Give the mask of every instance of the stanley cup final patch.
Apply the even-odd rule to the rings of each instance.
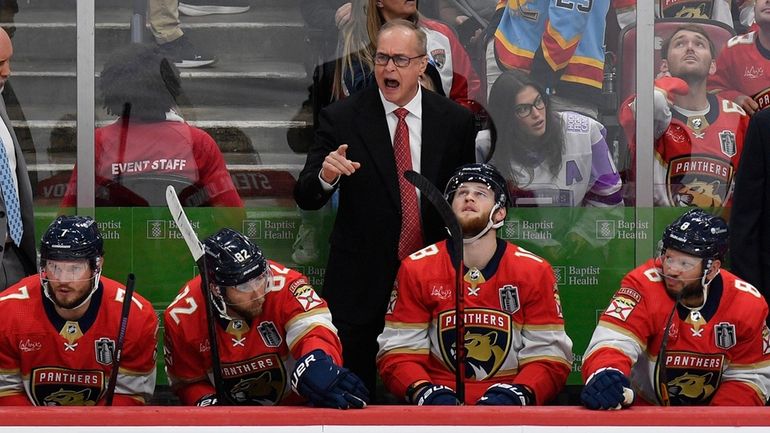
[[[511,285],[506,285],[499,289],[499,294],[501,309],[511,314],[517,312],[520,308],[520,302],[518,292],[518,287]]]
[[[715,342],[716,346],[722,349],[726,350],[736,345],[737,341],[735,325],[728,322],[720,322],[715,326],[714,330],[715,338]]]
[[[258,331],[264,343],[268,347],[279,347],[282,342],[282,338],[275,325],[272,321],[262,321],[258,327]]]
[[[94,341],[95,349],[95,356],[98,363],[105,365],[110,365],[113,363],[115,350],[115,341],[112,340],[106,337],[102,337]]]

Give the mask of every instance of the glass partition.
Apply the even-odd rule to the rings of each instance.
[[[317,289],[321,287],[326,265],[329,235],[335,216],[335,199],[318,212],[299,211],[293,198],[293,187],[304,164],[321,108],[358,91],[361,84],[372,81],[363,55],[369,33],[354,24],[341,31],[307,2],[233,2],[249,8],[202,16],[179,14],[177,24],[157,2],[132,2],[106,0],[94,1],[94,120],[95,140],[87,142],[77,136],[77,54],[76,23],[76,1],[28,1],[0,11],[14,44],[13,75],[2,95],[25,157],[33,187],[38,239],[56,214],[76,212],[78,185],[94,184],[94,203],[81,203],[81,213],[93,206],[105,240],[105,275],[122,282],[130,271],[137,275],[137,292],[151,301],[159,316],[197,269],[165,205],[165,186],[173,184],[199,237],[203,238],[223,227],[234,227],[256,242],[269,258],[305,273]],[[550,2],[560,7],[541,11],[526,2],[501,2],[502,8],[459,9],[454,1],[420,1],[421,21],[429,36],[430,66],[422,84],[473,110],[478,127],[477,160],[494,162],[506,175],[515,202],[499,235],[548,260],[556,272],[567,331],[573,340],[576,362],[568,384],[580,384],[580,359],[596,324],[624,274],[652,255],[663,227],[690,204],[721,210],[728,203],[743,137],[728,126],[712,135],[716,152],[662,153],[656,133],[658,101],[652,79],[672,72],[660,55],[664,40],[684,24],[701,26],[715,45],[715,55],[727,46],[737,24],[749,24],[743,10],[731,19],[683,19],[659,3],[639,5],[634,1],[582,0]],[[674,110],[674,117],[699,140],[710,115]],[[537,16],[558,14],[573,26],[561,30],[566,46],[547,33]],[[94,176],[73,177],[78,147],[92,149]],[[365,1],[352,1],[351,20],[362,20]],[[740,90],[761,105],[766,90]],[[158,357],[159,384],[165,384],[162,355]],[[740,104],[721,103],[724,111],[738,113]],[[346,71],[339,54],[360,66]],[[741,84],[736,72],[721,86]],[[535,45],[517,47],[513,41],[529,41]]]

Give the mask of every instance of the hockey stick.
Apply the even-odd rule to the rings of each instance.
[[[210,294],[203,247],[192,227],[180,203],[175,190],[173,186],[169,185],[166,190],[166,199],[169,210],[176,225],[185,240],[190,252],[198,267],[201,278],[201,290],[203,295],[206,312],[212,364],[212,372],[215,391],[219,404],[230,404],[230,400],[224,390],[221,366],[216,335],[216,324],[217,316],[214,311],[213,303]]]
[[[449,204],[441,193],[427,178],[412,170],[407,170],[404,174],[405,179],[416,187],[438,212],[449,232],[453,244],[452,257],[452,263],[455,269],[455,321],[456,343],[455,377],[456,381],[456,392],[460,404],[464,404],[465,396],[464,376],[465,372],[465,356],[466,358],[464,339],[465,330],[464,311],[463,262],[463,244],[462,231],[456,218]]]
[[[668,317],[666,326],[665,326],[658,355],[656,360],[655,389],[661,406],[670,406],[670,399],[668,394],[667,381],[666,351],[670,329],[673,323],[673,318],[677,313],[677,309],[681,296],[677,295],[671,312]]]
[[[105,402],[106,406],[112,406],[122,354],[122,350],[124,345],[128,322],[131,304],[132,303],[135,284],[135,277],[133,273],[129,273],[127,279],[121,313],[121,319],[115,345],[111,374],[109,379],[108,386],[106,393]]]

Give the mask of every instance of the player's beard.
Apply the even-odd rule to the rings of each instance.
[[[477,235],[483,231],[487,226],[489,222],[489,213],[483,216],[474,216],[466,218],[461,218],[459,222],[464,236],[466,238],[471,238]]]
[[[695,298],[699,297],[703,295],[703,287],[701,283],[701,278],[699,278],[694,280],[686,282],[679,293],[680,299],[685,300],[689,298]],[[673,299],[677,298],[678,294],[669,288],[669,284],[665,276],[664,278],[664,283],[667,292],[669,296]]]
[[[49,281],[49,288],[51,296],[55,305],[60,308],[69,310],[77,307],[83,303],[91,294],[91,287],[79,297],[75,299],[68,302],[64,302],[59,299],[55,290],[51,287]],[[71,289],[71,287],[64,284],[63,286]]]

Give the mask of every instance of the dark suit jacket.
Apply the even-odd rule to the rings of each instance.
[[[13,140],[16,158],[16,175],[19,193],[20,209],[23,225],[23,231],[19,255],[27,275],[36,274],[36,242],[34,228],[33,208],[32,191],[25,160],[19,143],[10,122],[3,100],[0,96],[0,118],[7,127]],[[0,248],[0,262],[3,255],[5,246],[3,243],[7,235],[8,228],[5,204],[0,193]]]
[[[330,306],[335,319],[355,324],[376,323],[383,320],[387,303],[399,264],[397,250],[401,224],[400,194],[396,174],[396,164],[383,106],[376,86],[372,86],[322,110],[316,137],[294,191],[295,200],[302,209],[312,210],[321,208],[331,197],[332,192],[324,192],[318,177],[324,158],[342,144],[348,144],[347,159],[361,163],[361,168],[351,176],[342,176],[337,186],[339,190],[339,207],[330,239],[330,250],[323,290],[323,294]],[[471,113],[452,101],[422,89],[422,114],[421,173],[442,190],[457,166],[474,161],[475,130]],[[439,216],[429,203],[423,199],[421,206],[424,238],[427,246],[447,236]]]
[[[752,117],[746,136],[738,170],[736,175],[732,209],[730,213],[730,244],[731,270],[737,275],[756,287],[770,304],[770,172],[770,110],[766,109],[757,113]]]

